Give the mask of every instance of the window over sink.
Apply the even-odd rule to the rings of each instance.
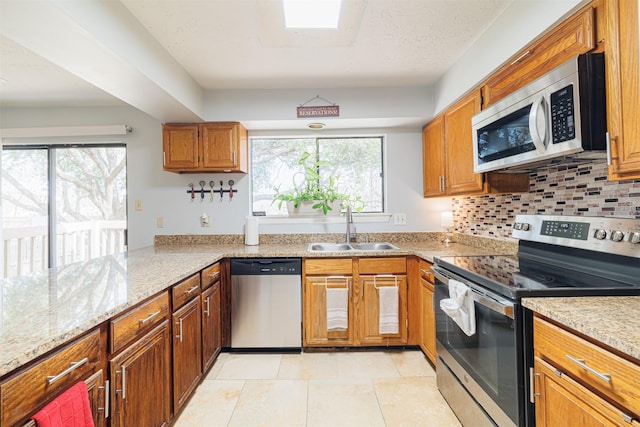
[[[357,137],[267,138],[255,137],[250,139],[252,189],[252,211],[263,211],[269,216],[283,215],[287,213],[285,204],[279,207],[277,202],[272,202],[277,191],[286,192],[301,182],[302,167],[297,163],[304,152],[318,153],[320,162],[329,162],[332,166],[320,166],[318,173],[322,178],[331,174],[338,177],[338,190],[353,197],[359,196],[364,204],[362,213],[384,213],[384,166],[383,162],[384,136],[355,136]]]

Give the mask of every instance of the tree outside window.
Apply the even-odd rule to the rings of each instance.
[[[378,137],[324,138],[255,138],[251,139],[252,175],[252,211],[263,211],[268,215],[286,215],[286,207],[278,208],[278,203],[272,203],[276,191],[285,192],[300,184],[301,178],[299,172],[303,172],[297,161],[304,152],[318,152],[321,160],[330,162],[333,166],[328,169],[322,167],[319,172],[321,177],[331,174],[338,176],[338,190],[355,198],[359,196],[364,203],[363,212],[383,212],[384,201],[383,186],[383,137]]]

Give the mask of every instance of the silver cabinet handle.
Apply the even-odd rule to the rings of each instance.
[[[51,385],[72,372],[89,361],[90,360],[86,357],[76,362],[71,362],[69,367],[63,371],[56,375],[52,376],[47,376],[47,385]]]
[[[186,291],[185,290],[185,294],[190,294],[199,288],[199,286],[197,285],[195,286],[194,286]]]
[[[210,297],[207,297],[205,301],[206,305],[206,309],[204,311],[205,314],[208,318],[210,315]]]
[[[163,150],[163,165],[166,166],[166,154]]]
[[[606,132],[606,151],[607,165],[610,166],[612,162],[611,149],[611,140],[617,140],[617,136],[612,138],[609,132]]]
[[[140,320],[139,321],[140,324],[144,324],[146,323],[161,313],[161,310],[159,310],[155,312],[150,314],[145,318]]]
[[[121,390],[116,390],[116,393],[120,393],[122,395],[122,399],[125,400],[126,398],[126,367],[123,365],[120,372],[121,376]]]
[[[181,341],[179,342],[183,342],[183,320],[181,317],[177,323],[176,321],[176,325],[179,325],[179,334],[175,336]]]
[[[569,355],[566,355],[566,358],[580,366],[582,368],[586,370],[606,382],[610,383],[611,381],[611,375],[609,374],[605,374],[601,373],[590,367],[586,365],[585,359],[578,359],[573,357]]]
[[[212,273],[210,273],[209,276],[212,280],[213,279],[219,275],[221,273],[218,271]]]
[[[528,50],[525,52],[513,61],[512,62],[510,65],[514,65],[515,64],[521,60],[528,55],[531,54],[531,50]]]
[[[109,380],[105,380],[105,385],[101,387],[99,387],[100,390],[104,390],[105,396],[104,403],[104,407],[102,408],[98,408],[98,410],[100,410],[104,411],[104,417],[105,419],[109,417],[110,405],[110,382]]]

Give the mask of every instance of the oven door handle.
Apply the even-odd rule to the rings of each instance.
[[[508,301],[500,299],[500,300],[487,294],[485,295],[479,293],[473,286],[469,286],[469,282],[457,277],[455,278],[451,277],[451,279],[457,280],[462,282],[469,287],[471,298],[477,303],[493,311],[508,317],[514,320],[514,304]],[[447,277],[440,267],[434,266],[431,269],[436,279],[448,286],[450,277]]]

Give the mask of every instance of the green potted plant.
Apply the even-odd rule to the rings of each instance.
[[[319,167],[330,167],[334,166],[331,162],[319,160],[316,154],[309,152],[304,152],[297,163],[303,167],[303,172],[296,172],[293,177],[293,189],[287,192],[282,192],[277,188],[272,202],[277,202],[280,209],[285,202],[290,215],[308,205],[313,210],[327,215],[331,213],[338,215],[343,206],[351,205],[353,210],[360,212],[364,205],[359,196],[353,198],[347,194],[339,192],[337,186],[338,176],[329,175],[324,180],[319,173]],[[295,182],[300,180],[302,176],[302,182]]]

